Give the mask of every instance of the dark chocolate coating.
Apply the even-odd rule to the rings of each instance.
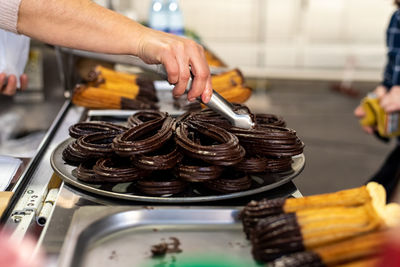
[[[179,239],[175,237],[171,237],[168,239],[172,241],[170,242],[168,242],[164,241],[158,244],[152,246],[151,249],[152,255],[155,256],[165,255],[167,253],[178,253],[182,252],[182,249],[179,247],[180,245],[181,244]]]
[[[96,164],[93,168],[95,175],[95,182],[102,183],[106,182],[111,183],[117,183],[128,182],[143,178],[149,175],[149,171],[143,170],[136,167],[131,163],[129,159],[123,158],[118,158],[112,157],[114,158],[99,159]]]
[[[231,123],[226,119],[212,110],[210,109],[204,109],[198,112],[192,113],[191,113],[189,117],[187,117],[186,121],[196,121],[213,124],[213,125],[226,129],[230,129],[228,128],[232,127]]]
[[[248,177],[247,173],[270,172],[278,172],[290,170],[292,161],[291,157],[302,152],[303,144],[298,138],[295,131],[278,126],[284,125],[284,121],[275,115],[267,114],[252,115],[246,106],[234,104],[234,110],[238,113],[249,113],[256,122],[256,128],[248,130],[232,127],[229,121],[209,109],[191,113],[187,113],[179,117],[177,121],[165,113],[157,111],[141,111],[130,117],[128,122],[133,127],[129,129],[122,126],[106,122],[91,122],[77,124],[70,128],[71,136],[80,137],[63,151],[63,158],[68,163],[77,166],[88,161],[100,159],[94,167],[95,176],[90,169],[82,166],[76,170],[82,181],[99,183],[106,182],[126,182],[141,179],[133,185],[145,194],[157,196],[182,192],[185,188],[186,182],[203,183],[205,187],[220,193],[231,193],[250,189],[253,181]],[[266,212],[266,206],[260,208],[246,209],[243,214],[250,213],[242,218],[246,233],[250,234],[256,223],[267,214],[272,212],[279,213],[283,206],[271,208]],[[237,172],[224,173],[227,167],[234,167]],[[164,177],[154,175],[148,177],[153,170]],[[185,156],[187,161],[181,161]]]
[[[311,251],[308,251],[304,252],[300,252],[291,254],[284,256],[281,257],[268,264],[268,266],[275,267],[324,267],[326,266],[321,259],[318,254],[315,253]]]
[[[286,123],[283,119],[282,117],[277,116],[273,114],[255,114],[256,124],[260,126],[261,125],[271,125],[275,126],[286,127]]]
[[[62,153],[62,157],[65,162],[69,164],[74,166],[78,166],[80,163],[84,162],[88,159],[85,153],[80,150],[79,149],[79,148],[76,141],[74,141],[66,147]]]
[[[88,161],[90,162],[81,163],[78,167],[76,172],[77,176],[78,179],[85,182],[94,182],[95,180],[95,174],[93,170],[93,167],[95,163],[95,161]]]
[[[139,180],[136,184],[136,187],[143,193],[147,195],[160,196],[170,194],[177,194],[183,191],[186,187],[186,183],[173,177],[169,172],[162,171],[158,171],[152,173],[151,177]]]
[[[245,232],[248,238],[257,224],[259,220],[266,218],[269,216],[283,213],[283,207],[286,200],[285,198],[277,198],[275,199],[263,199],[259,201],[254,200],[248,203],[241,212],[240,216],[243,224]]]
[[[76,142],[78,150],[88,158],[92,159],[94,158],[98,158],[112,156],[114,153],[112,147],[111,148],[112,141],[117,134],[114,132],[109,132],[101,133],[102,132],[81,136]]]
[[[132,157],[132,162],[133,160],[134,165],[142,169],[151,170],[165,170],[174,168],[176,164],[182,160],[183,156],[178,150],[178,148],[172,137],[170,140],[165,143],[163,147],[154,152],[150,154],[138,155]]]
[[[206,123],[209,123],[222,128],[227,129],[231,129],[232,125],[227,119],[218,114],[212,110],[208,108],[207,108],[197,112],[188,113],[184,118],[184,121],[198,121]],[[248,107],[244,105],[240,104],[233,104],[233,109],[236,113],[241,114],[250,114],[250,116],[253,116]]]
[[[124,126],[115,124],[107,122],[99,121],[92,121],[90,122],[81,122],[71,126],[69,129],[69,135],[72,137],[77,139],[85,135],[96,133],[114,132],[118,134],[129,129]]]
[[[165,142],[169,140],[173,134],[172,128],[174,121],[171,117],[157,119],[142,123],[115,137],[113,141],[112,147],[119,156],[126,157],[139,154],[149,153],[155,151],[163,146]]]
[[[257,124],[255,129],[245,129],[232,127],[229,131],[238,137],[241,145],[245,148],[247,153],[251,155],[260,155],[274,158],[289,157],[297,155],[302,153],[304,145],[296,135],[294,130],[282,127],[266,125],[259,126]]]
[[[182,150],[182,152],[192,158],[199,159],[214,165],[223,166],[228,166],[237,164],[244,158],[245,150],[239,144],[237,137],[223,129],[211,124],[195,121],[189,121],[180,124],[176,129],[176,142]]]
[[[151,246],[151,252],[153,256],[157,256],[164,255],[167,253],[168,248],[168,244],[164,242]]]
[[[292,163],[292,158],[290,157],[282,157],[280,158],[267,158],[266,166],[265,171],[268,172],[273,173],[287,171],[291,169]]]
[[[187,159],[176,166],[175,171],[176,176],[183,180],[190,182],[203,182],[211,180],[218,179],[222,173],[224,169],[223,167],[214,165],[210,165],[210,164],[199,160]]]
[[[157,119],[161,119],[166,117],[167,115],[167,113],[154,110],[146,110],[144,111],[140,111],[132,115],[128,118],[128,125],[131,127],[138,125],[142,123]]]
[[[304,145],[296,135],[296,131],[284,127],[286,124],[281,117],[271,114],[259,114],[253,115],[245,105],[234,105],[234,110],[238,113],[245,113],[253,116],[256,123],[255,129],[244,129],[233,127],[230,122],[210,109],[204,109],[202,111],[184,115],[180,120],[185,122],[194,121],[202,122],[212,124],[225,129],[237,136],[239,139],[240,143],[246,150],[246,155],[259,155],[270,158],[288,158],[302,153]],[[289,169],[287,164],[281,168],[270,168],[270,172],[275,172]]]
[[[212,180],[205,182],[205,186],[215,191],[223,193],[231,193],[243,191],[248,189],[251,187],[252,181],[247,174],[246,174],[242,172],[226,172],[218,179]]]
[[[267,163],[268,159],[263,157],[246,157],[240,162],[236,165],[234,167],[236,170],[245,172],[250,173],[259,173],[264,172],[267,166]]]
[[[285,213],[279,215],[271,216],[261,220],[259,220],[254,230],[250,234],[250,239],[253,246],[252,251],[254,258],[258,261],[268,262],[289,253],[298,252],[304,250],[303,240],[299,225],[298,225],[295,213]]]

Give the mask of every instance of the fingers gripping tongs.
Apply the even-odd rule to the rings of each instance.
[[[239,114],[233,111],[233,105],[225,99],[219,94],[214,90],[213,91],[210,101],[207,103],[203,103],[200,97],[196,99],[201,102],[219,114],[229,120],[229,121],[233,126],[241,128],[250,129],[254,127],[254,123],[252,117],[248,114]],[[167,80],[167,73],[163,65],[147,65],[146,69],[154,71],[160,75]],[[193,73],[188,83],[187,90],[191,87],[193,77]]]

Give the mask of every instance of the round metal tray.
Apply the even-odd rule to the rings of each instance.
[[[76,167],[66,164],[62,158],[62,151],[75,139],[69,138],[58,145],[54,150],[51,156],[51,165],[55,172],[67,183],[83,190],[89,192],[104,196],[121,199],[136,201],[164,203],[178,203],[203,202],[223,200],[237,198],[256,194],[276,188],[288,182],[297,176],[303,169],[305,165],[305,158],[303,154],[293,157],[292,169],[288,171],[279,173],[266,173],[259,175],[251,175],[253,182],[251,188],[245,191],[234,193],[223,194],[214,192],[199,185],[191,184],[184,192],[177,195],[158,197],[144,195],[135,189],[132,182],[127,183],[105,184],[96,184],[86,183],[77,179],[75,172]]]

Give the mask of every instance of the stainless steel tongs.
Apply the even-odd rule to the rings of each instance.
[[[252,117],[248,114],[239,114],[233,111],[233,105],[224,98],[213,89],[213,93],[209,102],[207,103],[203,103],[200,97],[196,99],[201,102],[216,112],[230,121],[233,126],[241,128],[250,129],[254,127],[254,123]],[[167,79],[167,73],[163,65],[149,65],[147,63],[145,67],[143,64],[143,68],[150,70],[157,73],[164,78]],[[188,83],[187,90],[191,89],[192,79],[191,77]]]

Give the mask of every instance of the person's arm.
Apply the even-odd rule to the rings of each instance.
[[[385,87],[386,88],[390,88],[392,87],[393,73],[393,68],[392,64],[388,61],[384,69],[383,77],[383,81],[381,82],[381,86]]]
[[[384,110],[388,113],[397,112],[395,111],[400,111],[400,54],[398,51],[400,47],[400,38],[399,40],[400,35],[399,31],[400,27],[400,11],[396,11],[393,22],[393,28],[391,42],[390,42],[392,53],[395,53],[392,70],[392,81],[391,79],[392,86],[387,94],[380,98],[380,104]]]
[[[385,111],[385,112],[390,113],[397,111],[400,111],[400,53],[398,53],[395,58],[393,69],[392,83],[393,85],[390,89],[388,93],[384,95],[380,98],[380,104]],[[400,42],[396,44],[396,47],[400,47]]]
[[[386,93],[387,95],[387,88],[383,85],[378,85],[373,92],[378,98],[382,98]],[[365,117],[366,115],[366,113],[364,109],[361,104],[354,110],[354,116],[355,116],[359,119],[361,119]],[[376,127],[368,126],[364,126],[363,124],[362,128],[365,132],[372,135]]]
[[[393,86],[389,92],[380,99],[380,104],[385,111],[385,112],[390,113],[398,111],[400,111],[400,86]]]
[[[204,102],[208,102],[212,92],[210,72],[207,64],[202,46],[189,39],[179,37],[150,29],[117,13],[102,7],[89,0],[22,0],[19,8],[17,28],[18,32],[51,44],[104,53],[137,55],[146,62],[154,64],[160,63],[164,65],[168,73],[168,81],[175,86],[173,93],[177,97],[184,93],[190,74],[189,65],[195,77],[187,99],[192,100],[201,95]]]
[[[393,82],[399,78],[399,68],[395,74],[394,71],[396,69],[393,58],[393,48],[399,47],[400,44],[393,42],[400,26],[399,21],[399,11],[397,10],[392,14],[386,33],[386,43],[388,51],[387,56],[387,62],[384,71],[383,76],[383,80],[380,85],[377,86],[374,91],[375,95],[380,99],[385,99],[388,91],[393,86]],[[365,117],[366,113],[363,107],[360,105],[354,110],[354,114],[357,118],[361,119]],[[362,126],[363,130],[371,135],[374,131],[374,127],[366,126]]]
[[[395,61],[396,56],[394,54],[397,49],[398,49],[399,45],[395,40],[397,40],[396,35],[398,35],[399,26],[399,10],[396,10],[392,15],[390,19],[389,24],[386,31],[386,40],[385,40],[387,48],[387,61],[384,69],[382,85],[388,90],[393,86],[394,71]]]
[[[20,3],[21,0],[0,0],[0,28],[10,32],[17,33],[17,21],[18,17],[17,16]]]

